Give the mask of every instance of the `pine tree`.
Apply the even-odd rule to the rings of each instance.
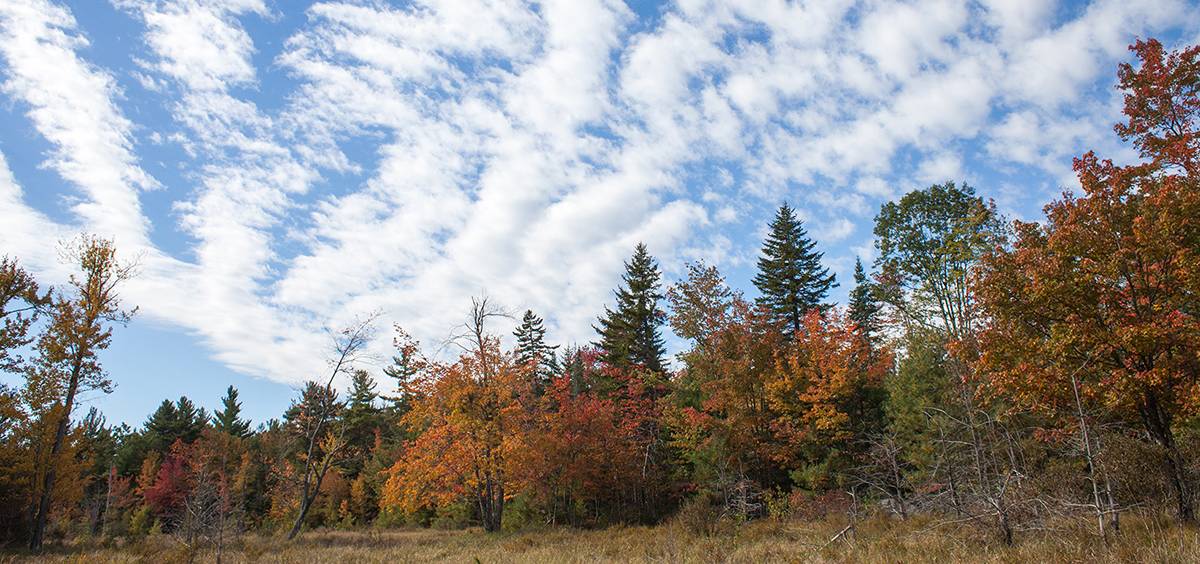
[[[625,264],[626,272],[622,275],[623,285],[614,291],[617,301],[615,311],[605,307],[605,313],[599,320],[600,325],[594,328],[602,338],[597,345],[603,352],[604,360],[615,366],[641,365],[653,371],[662,372],[664,362],[665,344],[661,334],[661,327],[665,320],[665,314],[656,304],[663,296],[660,289],[660,275],[656,262],[650,255],[644,243],[639,243],[632,258]]]
[[[351,377],[351,388],[348,395],[347,407],[343,417],[346,430],[346,438],[354,453],[347,462],[344,469],[346,476],[356,476],[361,469],[373,445],[376,432],[385,426],[382,409],[377,404],[379,395],[376,391],[377,384],[366,370],[355,370]]]
[[[150,417],[145,424],[145,433],[151,441],[152,450],[165,451],[177,440],[181,440],[186,443],[191,443],[199,437],[209,418],[207,412],[202,408],[197,408],[187,397],[183,396],[173,404],[170,400],[164,400],[157,409]]]
[[[393,341],[396,353],[392,358],[392,364],[383,368],[384,375],[394,381],[395,394],[381,396],[391,404],[389,410],[397,417],[407,413],[410,407],[410,388],[413,384],[415,377],[426,367],[426,361],[422,355],[419,342],[414,339],[400,327],[395,326],[396,334]]]
[[[770,226],[770,232],[764,243],[761,256],[758,262],[759,272],[752,281],[762,295],[756,301],[768,310],[792,334],[801,329],[804,315],[815,308],[826,307],[822,303],[830,289],[837,286],[836,277],[820,264],[824,254],[815,250],[816,244],[809,238],[801,220],[797,218],[793,209],[785,202],[779,209]]]
[[[379,397],[375,390],[377,385],[373,378],[364,370],[356,370],[352,373],[351,380],[351,388],[348,399],[350,408],[364,410],[374,408],[374,402]]]
[[[215,430],[228,434],[235,437],[244,438],[250,434],[250,422],[240,418],[241,404],[238,399],[238,390],[231,385],[227,389],[227,394],[221,399],[222,410],[213,414],[212,423]]]
[[[874,285],[865,274],[865,270],[860,260],[856,258],[854,277],[855,287],[851,290],[849,298],[848,316],[858,328],[860,332],[867,340],[873,344],[880,328],[879,316],[882,306],[876,298]]]
[[[586,375],[584,365],[583,352],[578,346],[570,345],[564,351],[562,357],[562,374],[569,378],[569,388],[572,397],[577,396],[588,388],[588,384],[585,380]]]
[[[534,388],[536,393],[540,394],[558,369],[556,354],[557,345],[550,346],[545,343],[545,330],[542,319],[530,310],[526,310],[521,323],[514,332],[517,342],[515,352],[519,363],[524,366],[534,365]]]

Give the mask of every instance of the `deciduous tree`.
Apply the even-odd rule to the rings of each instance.
[[[50,324],[37,342],[38,361],[33,370],[54,381],[61,394],[54,405],[55,430],[48,449],[50,463],[41,477],[40,498],[37,502],[30,547],[36,551],[42,547],[48,514],[50,510],[59,460],[70,426],[70,418],[80,392],[97,389],[107,392],[111,390],[111,385],[99,362],[98,353],[109,346],[112,334],[111,324],[126,324],[133,313],[120,310],[119,286],[134,275],[135,265],[118,261],[115,247],[111,241],[95,237],[82,237],[66,246],[66,255],[76,263],[79,272],[71,275],[67,290],[53,299],[49,312]]]
[[[983,339],[981,367],[989,373],[994,388],[1015,404],[1042,410],[1067,427],[1078,421],[1075,387],[1084,406],[1102,406],[1117,418],[1139,427],[1160,449],[1181,520],[1194,520],[1193,489],[1175,438],[1180,417],[1200,410],[1200,297],[1200,178],[1196,174],[1200,76],[1200,47],[1165,54],[1157,40],[1133,44],[1142,66],[1123,65],[1119,72],[1128,122],[1117,125],[1117,132],[1140,150],[1146,162],[1121,167],[1090,152],[1074,161],[1083,194],[1068,194],[1047,206],[1045,224],[1016,222],[1017,237],[1012,249],[999,249],[989,257],[978,290],[992,322]]]

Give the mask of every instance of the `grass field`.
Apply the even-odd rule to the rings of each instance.
[[[904,522],[880,518],[859,522],[851,533],[830,542],[848,523],[834,519],[813,523],[756,522],[706,535],[696,535],[673,523],[654,527],[620,527],[590,531],[559,528],[490,535],[478,531],[386,530],[309,532],[293,543],[278,537],[246,535],[223,549],[222,561],[303,563],[326,562],[583,562],[613,561],[634,562],[1007,562],[1030,564],[1037,562],[1200,562],[1200,530],[1173,524],[1167,517],[1128,517],[1107,545],[1079,523],[1052,530],[1025,531],[1013,547],[1006,547],[975,528],[918,519]],[[58,546],[38,556],[11,552],[0,555],[0,562],[215,562],[214,550],[191,551],[169,536],[156,536],[131,545],[108,546],[86,543]]]

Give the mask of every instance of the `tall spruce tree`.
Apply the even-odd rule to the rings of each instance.
[[[526,310],[521,323],[513,333],[517,340],[515,352],[519,363],[523,365],[533,365],[534,388],[536,392],[540,394],[559,368],[556,356],[557,345],[547,345],[545,341],[545,330],[542,319],[530,310]]]
[[[345,427],[345,438],[353,453],[343,466],[344,476],[357,476],[365,463],[374,444],[376,431],[383,431],[386,426],[383,410],[378,404],[377,383],[366,370],[354,370],[351,376],[351,387],[348,394],[347,403],[343,416]]]
[[[822,302],[831,288],[838,286],[834,275],[821,264],[823,253],[816,251],[816,243],[809,238],[801,220],[796,217],[794,210],[785,202],[779,209],[770,226],[770,232],[763,244],[762,255],[758,262],[759,272],[752,281],[762,295],[756,301],[768,310],[791,334],[800,330],[803,317],[814,308],[825,307]]]
[[[212,423],[215,430],[226,433],[235,437],[244,438],[250,434],[250,422],[240,418],[241,404],[238,399],[238,391],[232,385],[228,387],[226,395],[221,399],[222,409],[214,414],[212,418]]]
[[[854,276],[855,286],[851,291],[849,297],[848,315],[858,328],[863,336],[873,345],[880,329],[880,323],[879,316],[883,306],[877,299],[874,284],[867,276],[860,259],[856,258]]]
[[[658,308],[658,300],[662,298],[658,266],[644,243],[639,243],[631,259],[625,263],[626,272],[622,276],[623,284],[614,291],[616,298],[616,309],[612,310],[606,307],[604,315],[599,318],[599,326],[593,326],[601,337],[597,345],[603,352],[604,360],[615,366],[626,367],[633,365],[641,365],[653,371],[662,372],[664,365],[665,343],[661,334],[661,327],[665,320],[665,313]]]

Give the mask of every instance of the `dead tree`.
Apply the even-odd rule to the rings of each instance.
[[[194,551],[206,546],[212,546],[215,552],[215,560],[218,564],[222,561],[225,545],[240,532],[240,508],[232,502],[226,478],[222,472],[203,469],[194,476],[194,484],[185,502],[179,525],[174,532],[175,537],[185,546]]]
[[[907,519],[910,513],[910,497],[914,489],[909,479],[909,470],[903,459],[903,450],[893,433],[882,433],[865,438],[864,463],[853,472],[858,484],[888,500],[892,510],[902,519]]]
[[[300,485],[300,507],[294,524],[287,536],[288,540],[294,539],[299,533],[310,508],[317,496],[323,479],[345,446],[344,429],[339,432],[330,432],[329,426],[336,410],[336,392],[333,387],[335,379],[340,375],[350,373],[374,334],[374,323],[379,313],[374,313],[357,320],[347,327],[331,334],[332,350],[329,375],[324,384],[324,398],[313,407],[313,413],[305,415],[303,423],[303,438],[305,449]]]

